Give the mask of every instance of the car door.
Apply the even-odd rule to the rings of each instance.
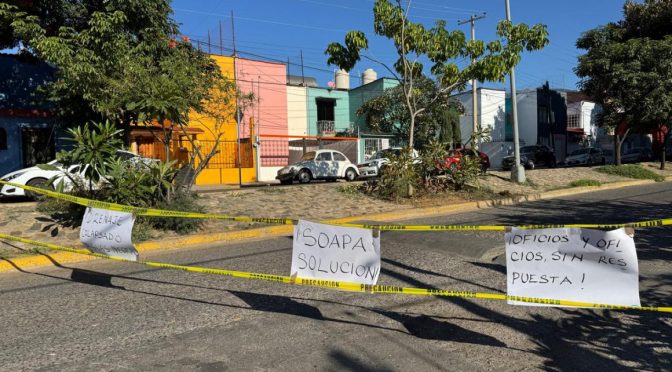
[[[345,171],[350,163],[346,156],[341,153],[336,151],[333,152],[333,157],[335,172],[335,177],[344,177],[345,175]]]
[[[332,173],[335,173],[331,170],[333,167],[333,162],[332,153],[328,151],[324,151],[317,154],[315,161],[315,166],[316,168],[313,175],[317,178],[336,177],[335,175],[331,176]]]

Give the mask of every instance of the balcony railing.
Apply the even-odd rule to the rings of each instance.
[[[318,135],[322,136],[329,135],[335,135],[335,123],[334,121],[324,120],[319,120],[318,119],[317,124]]]

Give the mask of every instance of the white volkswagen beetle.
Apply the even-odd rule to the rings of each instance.
[[[355,165],[349,161],[347,157],[341,152],[333,150],[324,149],[322,150],[312,151],[305,153],[300,161],[280,169],[277,174],[276,179],[280,180],[281,184],[292,184],[293,180],[297,180],[301,183],[307,183],[314,179],[335,180],[340,178],[349,181],[355,180],[359,174]]]

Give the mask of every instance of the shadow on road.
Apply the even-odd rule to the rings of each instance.
[[[377,313],[387,317],[400,323],[413,335],[419,338],[433,340],[446,341],[475,344],[498,347],[505,347],[507,345],[493,337],[469,330],[445,321],[438,321],[431,317],[424,315],[414,316],[400,313],[381,310],[372,310]]]
[[[545,368],[549,370],[629,370],[633,368],[648,370],[661,370],[672,365],[672,350],[668,347],[672,341],[672,323],[665,314],[649,312],[615,312],[607,310],[559,309],[562,313],[559,321],[555,317],[532,313],[529,319],[521,319],[498,312],[464,298],[438,297],[440,300],[448,302],[461,308],[475,316],[511,329],[528,337],[537,345],[536,349],[531,351],[545,359]],[[672,274],[653,278],[660,285],[641,292],[642,297],[655,303],[667,301],[672,283]],[[429,284],[392,270],[383,270],[385,274],[402,281],[412,286],[439,289]],[[403,318],[398,321],[405,325]]]

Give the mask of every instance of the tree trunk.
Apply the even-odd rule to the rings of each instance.
[[[131,120],[133,119],[128,118],[124,118],[124,119],[121,124],[123,132],[123,141],[126,148],[130,149],[131,147]]]
[[[616,133],[615,137],[616,139],[615,143],[616,147],[615,152],[616,165],[620,165],[622,164],[621,159],[621,151],[622,145],[627,137],[629,133],[631,128],[628,128],[622,137]]]
[[[614,150],[615,162],[616,166],[621,165],[621,148],[622,142],[620,136],[621,135],[616,134],[615,137],[614,146],[615,146]]]
[[[665,136],[662,145],[662,151],[660,159],[661,159],[660,167],[661,171],[665,169],[666,158],[667,146],[669,137],[669,133],[665,133]]]

